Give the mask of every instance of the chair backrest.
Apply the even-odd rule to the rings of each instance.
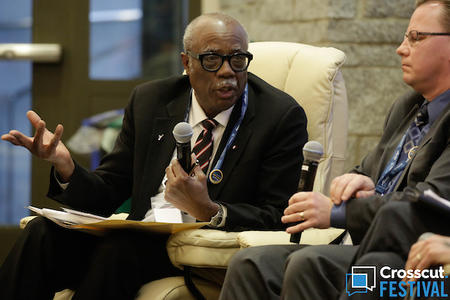
[[[320,142],[324,148],[324,155],[318,167],[314,186],[314,190],[328,195],[330,182],[333,178],[343,173],[347,142],[348,120],[347,96],[344,80],[339,68],[345,63],[345,54],[340,50],[329,47],[317,47],[298,43],[280,42],[255,42],[249,44],[249,51],[255,56],[249,67],[249,71],[255,74],[274,86],[284,91],[293,97],[304,109],[307,115],[309,139]]]

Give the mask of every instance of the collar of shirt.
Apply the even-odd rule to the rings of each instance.
[[[192,126],[193,130],[193,134],[191,140],[191,149],[195,144],[196,141],[203,128],[200,123],[205,119],[208,119],[204,111],[201,107],[196,98],[194,90],[191,94],[192,96],[192,101],[191,108],[189,112],[189,119],[188,123]],[[214,142],[213,145],[213,150],[211,162],[215,156],[217,150],[226,127],[230,118],[234,105],[226,110],[221,112],[213,118],[218,122],[218,124],[212,133]],[[210,163],[210,168],[212,167]]]
[[[441,94],[429,102],[427,109],[428,113],[428,122],[431,126],[435,120],[439,117],[441,113],[443,113],[445,108],[450,102],[450,89],[445,92]]]
[[[208,118],[198,102],[198,101],[195,95],[195,92],[192,92],[192,102],[191,109],[189,113],[189,123],[193,128],[197,126],[201,126],[200,124],[203,120]],[[233,106],[226,110],[221,112],[213,118],[223,127],[226,127],[233,109],[234,105]]]

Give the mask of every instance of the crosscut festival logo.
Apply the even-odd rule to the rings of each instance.
[[[377,270],[376,266],[352,266],[351,273],[346,273],[346,291],[349,296],[356,294],[378,293],[378,297],[390,297],[395,298],[409,296],[407,297],[425,298],[432,297],[446,299],[448,298],[448,291],[449,287],[445,285],[445,280],[448,276],[444,275],[444,270],[442,266],[435,269],[413,270],[395,269],[385,266]]]

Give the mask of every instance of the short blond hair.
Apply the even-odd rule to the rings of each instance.
[[[433,2],[439,3],[442,4],[442,18],[441,20],[442,24],[447,32],[450,32],[450,0],[416,0],[416,8],[426,3]]]

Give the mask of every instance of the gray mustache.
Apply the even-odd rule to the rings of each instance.
[[[237,80],[235,78],[231,78],[229,79],[225,79],[221,81],[216,84],[216,88],[219,89],[225,87],[229,87],[236,88],[237,86]]]

